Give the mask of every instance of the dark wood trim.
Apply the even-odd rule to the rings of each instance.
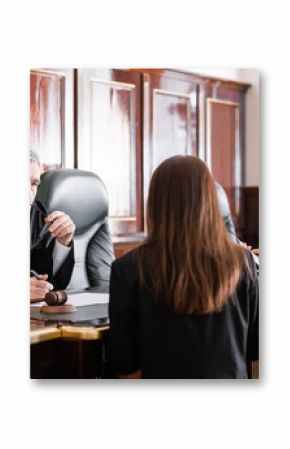
[[[241,226],[239,230],[238,229],[241,239],[255,248],[259,247],[259,186],[250,186],[248,187],[244,187],[241,189],[242,203],[242,215]]]
[[[129,244],[139,242],[144,240],[147,236],[144,232],[136,232],[138,233],[128,234],[118,235],[114,235],[112,238],[114,244]]]
[[[237,90],[245,93],[250,86],[251,88],[251,84],[243,82],[239,82],[225,79],[217,77],[211,77],[197,73],[190,72],[182,70],[175,69],[159,68],[151,69],[153,68],[135,68],[128,70],[138,72],[145,74],[153,74],[161,76],[165,76],[177,79],[206,85],[211,86],[215,86],[221,82],[223,89]]]
[[[205,84],[209,86],[215,86],[221,84],[222,84],[223,89],[237,90],[242,92],[246,92],[249,87],[250,89],[251,85],[252,84],[247,83],[234,81],[216,77],[208,77],[208,76],[197,73],[185,72],[194,81],[200,84]],[[171,71],[174,72],[174,70]]]
[[[30,346],[30,379],[84,379],[109,378],[108,364],[107,359],[107,340],[105,338],[101,340],[77,341],[61,340],[49,341]]]
[[[247,186],[243,187],[245,191],[246,191],[248,195],[255,195],[259,194],[259,187],[257,186]]]

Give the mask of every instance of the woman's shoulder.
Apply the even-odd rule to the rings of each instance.
[[[122,276],[131,280],[131,281],[136,279],[137,277],[138,279],[137,256],[138,251],[137,249],[133,249],[119,258],[114,261],[112,265],[112,269],[118,271]]]

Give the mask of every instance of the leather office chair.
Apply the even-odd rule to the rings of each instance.
[[[114,252],[107,221],[108,209],[108,197],[106,189],[101,179],[96,174],[78,169],[57,169],[45,173],[41,176],[41,180],[36,199],[44,205],[49,213],[55,210],[63,211],[71,217],[76,226],[74,239],[75,259],[75,265],[68,289],[84,289],[97,287],[104,291],[108,289],[112,261],[114,260]]]

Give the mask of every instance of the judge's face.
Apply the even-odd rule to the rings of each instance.
[[[37,193],[37,189],[40,183],[40,168],[37,162],[35,161],[30,161],[30,205],[32,204],[35,198]]]

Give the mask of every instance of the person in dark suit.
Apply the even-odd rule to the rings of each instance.
[[[205,164],[195,156],[175,156],[164,161],[155,171],[151,180],[147,205],[147,219],[148,237],[139,247],[114,262],[111,270],[109,312],[110,324],[109,355],[114,376],[135,377],[139,374],[144,378],[158,379],[209,378],[248,378],[248,363],[258,359],[258,281],[254,262],[249,250],[234,242],[228,232],[220,212],[214,180]]]
[[[234,242],[238,242],[233,221],[232,218],[229,204],[227,196],[225,191],[222,187],[221,185],[216,182],[215,183],[217,194],[218,202],[221,214],[226,227],[231,237]]]
[[[43,299],[47,293],[51,290],[65,289],[70,280],[74,265],[74,255],[73,238],[75,229],[75,225],[69,216],[60,211],[54,211],[48,214],[44,206],[39,202],[35,200],[37,189],[40,183],[40,163],[39,158],[36,152],[30,150],[30,243],[31,247],[30,254],[30,300]],[[33,274],[40,274],[37,277]]]

